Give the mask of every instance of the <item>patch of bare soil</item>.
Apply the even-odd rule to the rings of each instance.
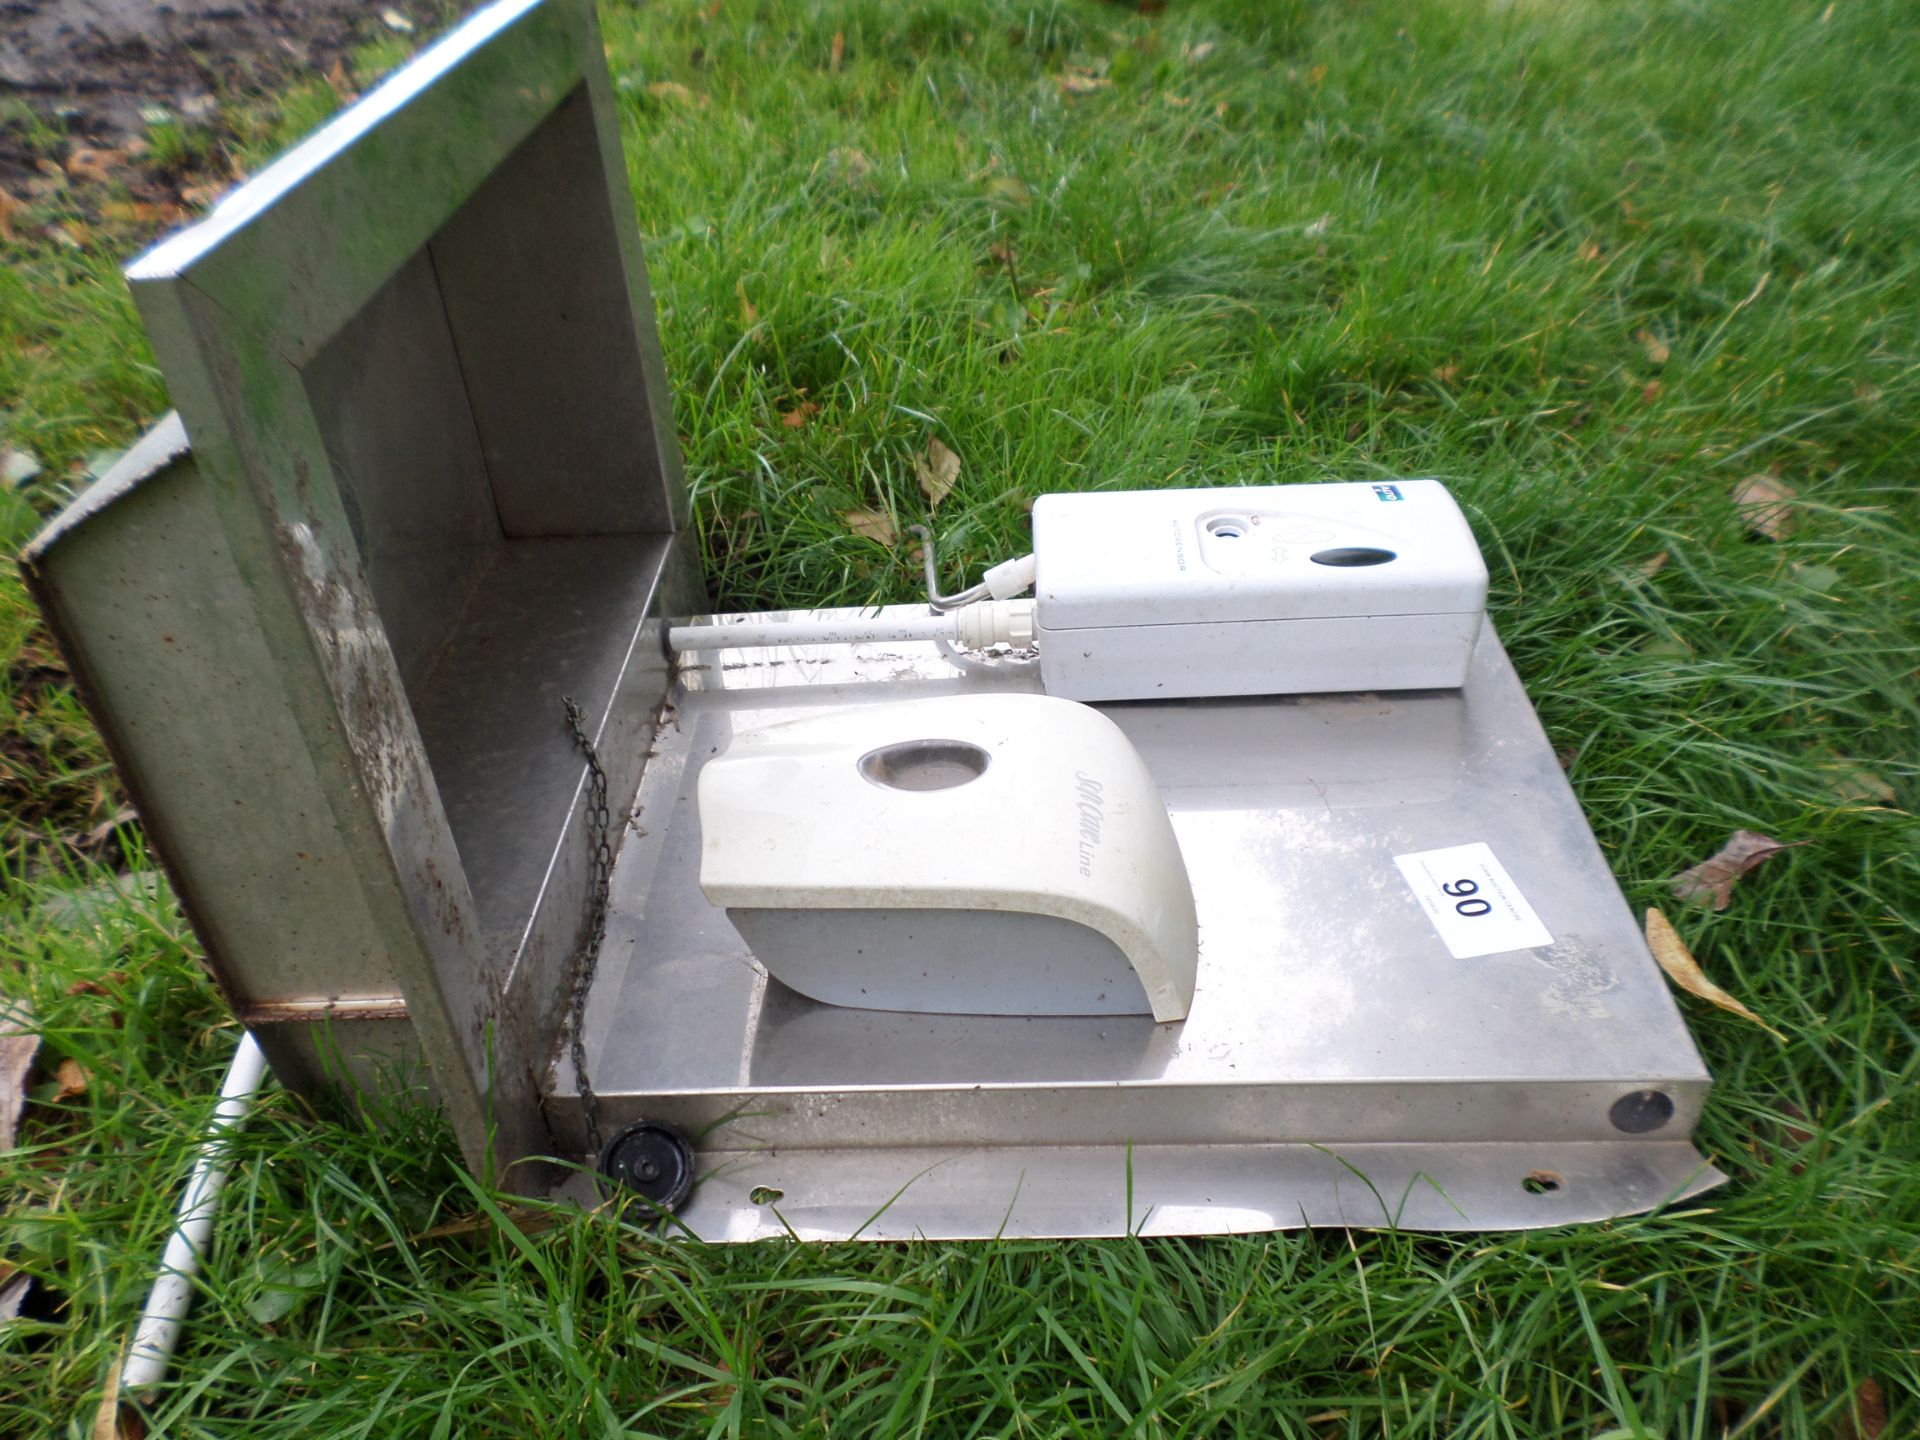
[[[153,118],[162,114],[188,126],[219,129],[223,106],[272,91],[297,76],[336,73],[344,55],[373,35],[425,31],[456,7],[447,0],[0,0],[0,187],[21,181],[74,148],[138,155]]]

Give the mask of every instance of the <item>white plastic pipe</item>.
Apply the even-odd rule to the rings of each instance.
[[[253,1035],[245,1033],[237,1047],[222,1086],[220,1097],[180,1204],[176,1227],[166,1246],[157,1277],[131,1343],[122,1374],[122,1390],[137,1394],[155,1387],[164,1376],[192,1296],[194,1280],[218,1210],[218,1198],[227,1178],[224,1137],[246,1117],[265,1074],[265,1058]]]
[[[1026,645],[1033,640],[1032,601],[979,602],[946,613],[830,620],[747,620],[723,625],[679,625],[669,628],[668,643],[675,652],[787,645],[852,644],[888,641],[951,641],[976,649],[999,643]]]

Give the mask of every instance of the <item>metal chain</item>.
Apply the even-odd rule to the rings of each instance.
[[[585,929],[575,960],[569,1006],[571,1057],[593,1157],[598,1156],[602,1146],[598,1099],[588,1078],[584,1036],[585,1008],[607,926],[611,876],[613,865],[612,828],[607,779],[591,737],[586,733],[584,713],[571,697],[563,697],[567,725],[574,743],[586,760],[588,769],[586,832],[591,852],[590,878]]]

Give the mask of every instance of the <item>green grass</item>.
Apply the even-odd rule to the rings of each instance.
[[[1913,963],[1920,924],[1916,669],[1920,662],[1920,42],[1901,3],[1331,4],[1198,0],[1150,17],[1098,3],[674,1],[607,8],[605,26],[681,432],[717,601],[734,608],[905,599],[916,590],[911,555],[848,531],[846,509],[925,520],[911,458],[937,435],[965,464],[937,519],[956,576],[1020,545],[1027,498],[1050,489],[1439,474],[1467,506],[1494,569],[1494,615],[1631,901],[1665,905],[1708,970],[1790,1038],[1684,1002],[1718,1083],[1698,1138],[1734,1182],[1685,1213],[1516,1237],[1325,1233],[1238,1240],[702,1249],[574,1215],[492,1214],[429,1119],[369,1129],[273,1091],[247,1131],[211,1270],[154,1433],[541,1436],[620,1434],[1854,1436],[1854,1399],[1871,1376],[1900,1435],[1920,1424],[1920,1116]],[[7,1170],[0,1253],[60,1300],[0,1336],[0,1432],[85,1434],[109,1363],[133,1318],[234,1033],[171,901],[112,875],[150,869],[131,832],[100,858],[61,841],[112,810],[98,751],[9,579],[0,606],[15,714],[3,744],[9,890],[4,987],[39,1007],[50,1057],[74,1056],[93,1076],[83,1097],[35,1107]],[[0,405],[51,475],[5,516],[16,543],[94,449],[126,441],[164,399],[107,254],[29,243],[0,278]],[[1802,843],[1744,881],[1723,915],[1675,907],[1664,881],[1744,825]],[[1799,492],[1798,529],[1780,544],[1751,539],[1731,499],[1741,477],[1768,471]],[[328,102],[308,87],[255,140],[319,119]],[[1112,83],[1063,96],[1070,68]]]

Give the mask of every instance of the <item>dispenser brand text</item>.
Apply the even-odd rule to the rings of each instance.
[[[1100,845],[1104,820],[1103,784],[1082,772],[1075,772],[1077,799],[1078,827],[1078,868],[1081,876],[1090,878],[1096,846]]]

